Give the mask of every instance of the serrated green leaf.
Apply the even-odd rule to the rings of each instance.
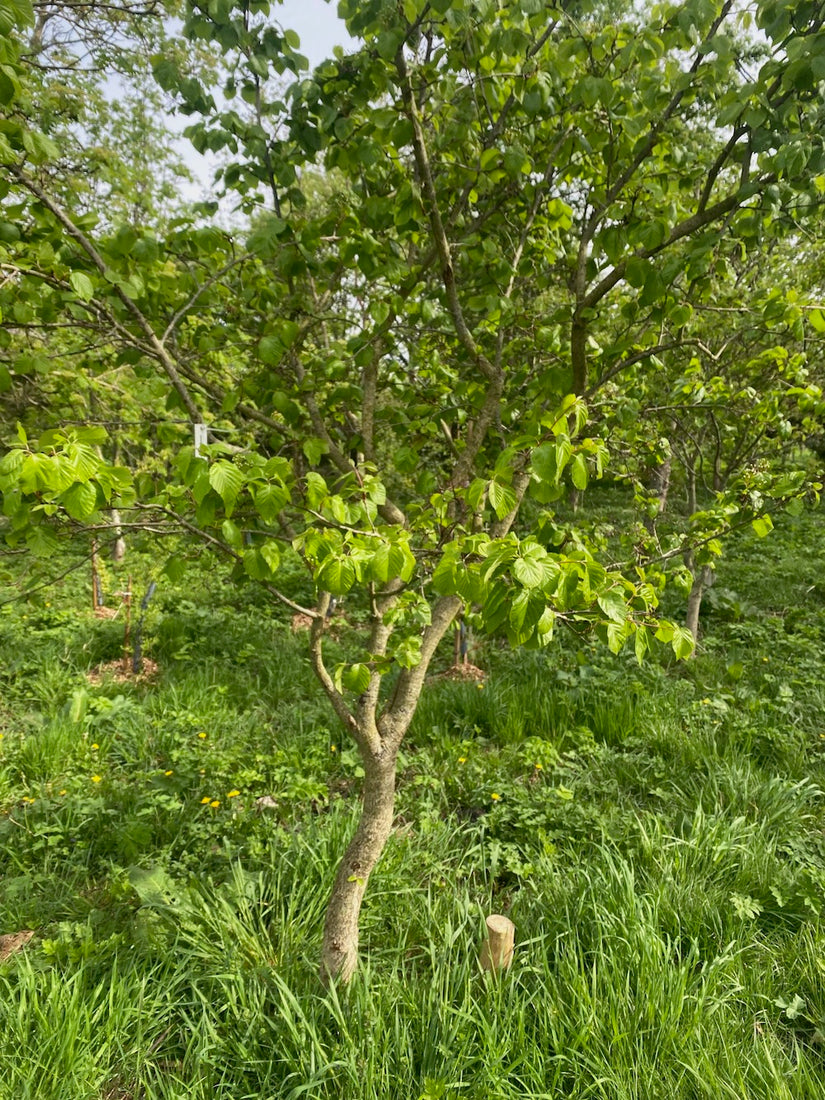
[[[369,687],[371,679],[371,673],[369,667],[365,664],[361,663],[357,663],[348,666],[344,669],[341,678],[343,686],[357,694],[361,694],[366,691]]]
[[[503,519],[510,514],[517,504],[517,498],[512,488],[492,479],[488,485],[488,498],[497,518]]]
[[[677,659],[683,659],[688,657],[693,653],[695,646],[695,641],[691,632],[686,628],[682,627],[677,624],[673,624],[673,634],[671,642],[672,647]]]
[[[82,272],[76,271],[72,271],[69,277],[69,281],[78,296],[84,301],[90,301],[94,295],[94,286],[89,276]]]
[[[225,460],[218,460],[209,469],[209,483],[222,499],[227,517],[231,517],[232,512],[243,485],[243,475],[233,464]]]
[[[609,620],[616,623],[624,623],[627,619],[628,608],[624,598],[617,588],[612,588],[600,595],[597,599],[598,605]]]
[[[351,589],[357,578],[357,571],[355,562],[346,555],[330,555],[324,559],[316,574],[315,580],[320,590],[329,592],[333,595],[343,595]]]
[[[89,482],[76,484],[63,494],[61,500],[69,515],[76,520],[84,520],[91,516],[95,510],[97,501],[97,491],[95,485]]]
[[[513,563],[512,572],[516,580],[526,588],[538,588],[545,582],[545,571],[543,567],[543,563],[535,559],[519,557]]]
[[[614,653],[619,653],[628,637],[630,628],[629,624],[626,621],[621,623],[612,622],[608,623],[607,630],[607,638],[609,650]]]

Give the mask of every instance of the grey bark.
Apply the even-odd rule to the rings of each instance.
[[[708,566],[703,566],[697,569],[692,569],[694,580],[688,598],[686,618],[686,626],[693,636],[694,641],[698,642],[699,636],[699,619],[703,597],[705,592],[712,582],[713,576],[713,570]]]
[[[111,516],[113,527],[114,540],[112,546],[112,560],[116,563],[120,563],[125,556],[126,549],[126,545],[121,526],[121,517],[118,509],[111,509]]]
[[[365,770],[362,813],[355,833],[338,868],[326,913],[322,951],[321,978],[326,983],[333,979],[347,984],[355,971],[358,960],[360,911],[369,878],[383,851],[392,829],[394,809],[396,753],[391,751],[378,758],[362,754]]]

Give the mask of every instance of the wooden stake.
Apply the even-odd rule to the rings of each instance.
[[[512,962],[514,946],[515,925],[505,916],[498,914],[493,914],[486,918],[488,937],[483,943],[480,956],[480,962],[483,969],[493,973],[509,968]]]
[[[124,672],[129,672],[129,649],[131,618],[132,575],[128,577],[127,591],[120,593],[122,601],[125,606],[125,620],[122,663]]]
[[[92,589],[92,604],[93,610],[95,613],[100,605],[99,594],[99,578],[97,570],[97,542],[93,538],[92,542],[91,559]]]

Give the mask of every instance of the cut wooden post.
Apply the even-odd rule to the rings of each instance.
[[[514,944],[515,926],[511,920],[501,914],[493,914],[486,918],[488,937],[483,943],[480,958],[481,966],[485,971],[496,972],[507,968],[511,965],[514,951]]]

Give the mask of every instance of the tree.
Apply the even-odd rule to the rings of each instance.
[[[168,409],[213,432],[211,444],[197,450],[182,438],[166,484],[101,460],[95,435],[51,423],[36,442],[22,431],[0,466],[7,541],[42,551],[58,533],[98,526],[100,511],[115,503],[152,523],[170,522],[234,562],[236,575],[259,582],[273,599],[311,616],[310,657],[323,691],[361,753],[365,773],[362,817],[335,878],[326,919],[321,973],[347,981],[357,964],[359,911],[368,880],[392,828],[396,759],[439,644],[462,608],[474,605],[484,630],[505,633],[513,645],[548,646],[557,623],[586,624],[616,650],[631,639],[641,660],[655,635],[684,657],[692,647],[688,631],[655,618],[658,595],[642,568],[605,568],[587,542],[571,541],[550,506],[569,489],[583,490],[607,460],[606,444],[586,435],[586,397],[666,351],[661,334],[686,308],[677,276],[689,266],[693,283],[714,279],[705,258],[754,211],[800,210],[825,162],[817,119],[823,20],[820,4],[756,4],[761,46],[741,34],[744,18],[732,3],[688,0],[639,15],[632,4],[347,0],[340,6],[361,48],[355,56],[335,56],[307,75],[296,37],[273,22],[266,0],[221,1],[190,5],[184,33],[218,50],[226,74],[220,95],[166,54],[155,59],[155,77],[194,120],[188,131],[197,147],[225,153],[222,187],[252,219],[246,237],[194,221],[165,230],[96,221],[56,190],[47,170],[55,148],[15,113],[28,77],[18,49],[5,45],[11,104],[0,154],[4,185],[19,204],[22,230],[3,244],[4,260],[29,292],[35,325],[68,316],[79,334],[102,325],[129,369],[162,382]],[[365,624],[360,648],[339,668],[327,667],[324,626],[331,597],[356,593],[364,604]],[[312,573],[318,596],[314,608],[299,608],[276,584],[283,543],[296,547]],[[214,442],[230,426],[233,443]]]

